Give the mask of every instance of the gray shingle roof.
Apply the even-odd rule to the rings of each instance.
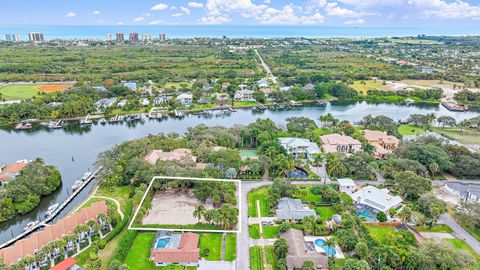
[[[307,208],[309,207],[304,207],[301,200],[284,197],[279,200],[277,208],[276,213],[277,218],[283,220],[300,220],[307,216],[313,216],[317,217],[316,212],[312,209]]]

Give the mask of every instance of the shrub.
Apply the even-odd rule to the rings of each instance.
[[[104,239],[100,239],[102,240],[99,240],[98,244],[98,248],[100,249],[104,249],[106,245],[106,240]]]
[[[204,248],[206,249],[202,249],[201,252],[201,257],[208,257],[209,253],[209,248]]]
[[[397,214],[397,210],[395,209],[390,209],[389,211],[389,215],[392,216],[396,215]]]
[[[378,212],[377,215],[377,219],[379,222],[383,222],[387,221],[387,217],[385,213],[383,212]]]
[[[90,260],[92,261],[96,261],[98,258],[98,254],[96,253],[97,252],[91,251],[89,255]]]
[[[133,203],[130,199],[127,203],[127,207],[125,213],[124,219],[119,223],[115,227],[108,235],[104,238],[106,242],[108,242],[115,238],[119,233],[123,231],[124,228],[128,223],[130,219],[130,217],[132,213],[133,205]]]
[[[127,230],[123,236],[119,239],[119,246],[116,252],[112,258],[112,260],[117,260],[121,262],[124,262],[132,246],[137,234],[137,231],[131,230]]]

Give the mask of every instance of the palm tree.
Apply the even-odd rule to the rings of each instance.
[[[204,205],[202,204],[198,204],[193,212],[193,217],[198,219],[199,223],[203,216],[204,219],[205,218],[205,214],[206,210]]]
[[[326,246],[327,244],[328,252],[326,253],[330,254],[330,251],[332,247],[334,250],[337,243],[337,241],[335,237],[331,237],[329,238],[325,241]]]
[[[294,167],[294,163],[284,155],[283,154],[279,154],[275,157],[274,162],[274,163],[277,168],[277,172],[278,176],[285,176],[288,171],[293,169]]]
[[[340,176],[344,174],[346,170],[345,166],[341,161],[335,154],[329,153],[327,156],[326,161],[326,165],[327,173],[332,176]]]
[[[323,162],[325,158],[324,154],[320,152],[318,153],[313,155],[313,162],[312,164],[317,167],[321,166],[321,165]]]
[[[375,152],[375,147],[373,145],[366,142],[362,144],[362,150],[367,153],[371,155]]]

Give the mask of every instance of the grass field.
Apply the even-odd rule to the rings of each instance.
[[[354,81],[354,83],[350,85],[348,85],[359,93],[359,94],[366,95],[368,90],[375,89],[381,89],[383,85],[381,81],[373,80],[366,80],[360,81]]]
[[[266,261],[269,268],[266,269],[276,270],[279,270],[277,263],[277,257],[273,246],[266,246],[265,249]]]
[[[269,239],[278,238],[279,236],[279,226],[263,226],[263,238],[265,239]],[[249,234],[251,238],[256,239],[260,239],[259,224],[254,224],[249,226]]]
[[[238,102],[234,102],[234,106],[255,106],[259,104],[255,101],[240,101]]]
[[[318,206],[320,207],[315,207],[315,209],[318,215],[324,220],[330,219],[336,212],[333,207],[327,206]]]
[[[320,202],[323,200],[322,199],[321,195],[316,195],[311,192],[312,188],[314,188],[313,184],[312,186],[301,186],[298,190],[294,195],[294,197],[299,199],[303,201],[304,202],[311,202],[313,203]]]
[[[226,262],[227,261],[231,261],[235,260],[236,256],[236,236],[238,236],[234,233],[228,233],[226,237],[225,257]]]
[[[415,229],[420,232],[436,232],[447,233],[451,233],[454,231],[447,225],[442,224],[438,224],[430,228],[425,226],[416,226]]]
[[[469,253],[476,259],[477,263],[480,263],[480,255],[477,254],[467,243],[462,240],[458,239],[444,239],[443,238],[442,243],[445,243],[449,245],[453,248],[458,250],[462,250],[467,252]]]
[[[130,270],[149,270],[158,269],[149,258],[150,256],[150,250],[155,239],[156,235],[155,233],[139,233],[136,237],[132,246],[125,260],[125,264],[129,267]]]
[[[11,85],[0,87],[0,93],[2,98],[6,100],[23,100],[31,98],[36,95],[41,91],[48,92],[63,91],[71,87],[71,85],[39,84],[27,84],[25,85]]]
[[[208,255],[203,258],[209,261],[220,261],[221,259],[222,245],[222,234],[220,233],[202,233],[200,236],[199,247],[200,245],[201,252],[207,249],[210,251],[208,251]]]
[[[133,187],[129,186],[119,186],[109,187],[101,186],[97,191],[95,195],[108,197],[113,198],[119,201],[122,211],[126,211],[126,206],[129,199],[129,195]]]
[[[434,127],[432,130],[448,138],[459,141],[460,142],[466,144],[480,144],[480,132],[474,128],[464,129],[463,130],[455,128],[445,128]]]
[[[367,227],[370,232],[370,233],[375,240],[381,243],[385,240],[386,236],[390,234],[393,234],[393,228],[391,227],[373,226],[369,226]]]
[[[269,212],[268,195],[268,191],[271,187],[260,187],[262,188],[255,189],[251,191],[248,195],[248,216],[251,217],[258,217],[258,216],[256,208],[256,200],[260,200],[260,214],[264,217],[271,216],[273,215]]]
[[[398,128],[398,130],[399,134],[403,136],[410,135],[418,135],[423,133],[426,131],[422,128],[417,126],[409,125],[400,125]]]
[[[250,269],[253,270],[264,270],[263,266],[262,251],[261,247],[255,246],[257,247],[250,247]]]

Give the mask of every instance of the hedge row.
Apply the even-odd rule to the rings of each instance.
[[[129,200],[127,203],[126,210],[124,214],[124,217],[121,222],[117,224],[113,230],[105,237],[105,239],[108,243],[110,241],[120,234],[128,223],[129,223],[133,208],[133,204],[132,200]]]
[[[124,262],[133,244],[137,234],[137,231],[133,230],[127,230],[122,236],[119,240],[119,245],[116,251],[114,256],[112,257],[112,261],[119,260],[117,261]]]

